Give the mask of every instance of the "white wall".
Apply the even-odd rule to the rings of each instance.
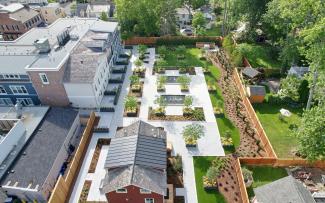
[[[24,125],[23,124],[20,120],[18,120],[7,134],[5,138],[0,142],[0,164],[1,164],[17,143],[25,134],[26,130]]]
[[[95,93],[93,89],[92,84],[70,83],[65,83],[64,86],[69,100],[72,104],[73,107],[90,108],[96,108],[97,106],[96,98],[95,97]]]

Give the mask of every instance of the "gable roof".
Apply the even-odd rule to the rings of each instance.
[[[104,181],[103,192],[108,193],[127,186],[132,185],[149,190],[158,194],[165,195],[167,186],[166,168],[167,166],[166,143],[166,132],[149,124],[142,121],[139,121],[131,125],[116,132],[116,137],[111,140],[105,164],[105,168],[108,170]]]
[[[315,203],[315,201],[312,196],[311,194],[301,183],[291,176],[287,176],[278,180],[260,187],[254,189],[254,192],[256,196],[257,201],[263,203],[271,202],[276,203]]]
[[[257,75],[261,73],[255,69],[251,67],[246,67],[242,70],[242,74],[243,74],[251,78],[253,78],[257,76]]]

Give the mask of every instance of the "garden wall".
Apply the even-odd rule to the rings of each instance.
[[[127,45],[137,45],[141,44],[154,46],[152,45],[193,45],[195,46],[197,42],[215,42],[219,47],[221,44],[222,37],[216,37],[196,36],[188,36],[190,37],[182,36],[165,36],[163,37],[133,37],[126,40],[124,40],[124,44]]]
[[[55,203],[59,202],[63,203],[68,201],[71,192],[74,186],[74,183],[78,175],[81,166],[88,147],[89,143],[91,139],[93,130],[95,125],[98,120],[98,117],[96,117],[94,111],[90,116],[88,120],[87,125],[84,131],[78,147],[76,150],[75,154],[67,170],[66,171],[65,176],[60,175],[53,190],[52,190],[50,198],[48,202],[51,203]]]
[[[254,109],[251,104],[246,95],[245,89],[240,79],[237,69],[235,69],[233,73],[233,79],[240,93],[240,95],[242,99],[249,116],[260,138],[262,145],[266,152],[268,157],[272,157],[277,158],[277,157],[269,140],[257,116]]]

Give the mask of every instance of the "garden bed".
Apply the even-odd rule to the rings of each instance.
[[[195,68],[193,67],[185,67],[175,66],[171,66],[161,67],[163,71],[156,71],[158,70],[158,66],[155,65],[152,72],[152,75],[155,75],[155,73],[164,74],[166,70],[179,70],[179,73],[182,74],[196,75]]]
[[[140,112],[140,107],[141,103],[139,101],[137,104],[136,112],[127,112],[124,108],[124,112],[123,116],[126,117],[138,117]]]
[[[199,112],[201,118],[204,118],[202,119],[198,119],[198,117],[195,117],[194,113],[193,115],[165,115],[159,116],[155,115],[154,111],[153,111],[152,107],[149,107],[149,114],[148,119],[151,120],[156,120],[173,121],[205,121],[203,108],[202,107],[198,107],[194,108]]]
[[[132,90],[131,85],[130,86],[130,90],[128,94],[129,96],[142,97],[143,89],[144,82],[140,82],[140,89],[138,90]]]
[[[87,199],[91,185],[92,181],[88,180],[87,179],[84,183],[82,190],[80,195],[79,202],[87,202]]]
[[[110,143],[110,139],[107,139],[101,138],[99,139],[98,139],[94,153],[91,161],[90,166],[88,170],[88,173],[95,173],[96,168],[98,160],[100,153],[101,150],[103,145],[109,145]]]

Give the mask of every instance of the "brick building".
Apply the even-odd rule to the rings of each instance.
[[[18,3],[14,3],[0,9],[0,32],[3,36],[3,39],[7,41],[14,40],[32,28],[42,25],[44,23],[40,13],[34,10],[33,9]]]
[[[163,203],[167,192],[167,177],[166,172],[167,162],[166,139],[166,132],[149,124],[142,121],[139,121],[116,132],[116,136],[111,141],[105,164],[107,171],[106,175],[102,182],[102,190],[106,195],[108,202],[129,203]]]

